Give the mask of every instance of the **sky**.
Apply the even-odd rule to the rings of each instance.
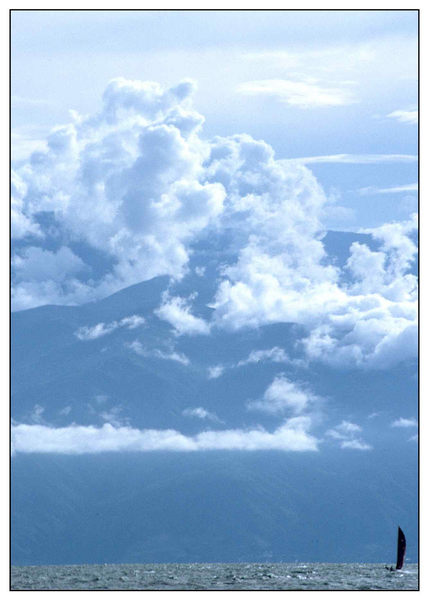
[[[170,325],[175,336],[210,336],[214,330],[240,331],[289,321],[304,326],[308,333],[300,341],[305,360],[325,363],[335,368],[384,369],[417,357],[417,278],[412,270],[417,253],[417,13],[413,11],[309,12],[33,12],[25,11],[12,14],[12,126],[13,161],[12,234],[12,300],[15,311],[50,304],[82,304],[162,274],[180,281],[188,275],[197,244],[232,232],[236,260],[218,268],[211,321],[193,313],[194,297],[165,293],[155,315]],[[261,446],[275,439],[316,444],[308,431],[313,398],[294,381],[276,377],[250,408],[281,415],[286,412],[291,417],[272,433],[251,432]],[[328,259],[321,239],[328,230],[371,234],[377,248],[355,241],[343,268]],[[83,342],[134,323],[143,317],[131,314],[113,324],[93,323],[76,334]],[[332,429],[330,437],[366,450],[357,435],[359,425],[345,420]],[[63,436],[64,432],[21,423],[15,433],[34,434]],[[202,435],[183,442],[200,449],[213,442]],[[101,433],[116,439],[116,431],[109,422]],[[401,416],[414,426],[414,414]],[[145,351],[134,344],[133,352]]]
[[[332,229],[350,230],[379,225],[390,218],[403,219],[415,209],[417,172],[417,16],[416,11],[269,11],[263,12],[117,11],[21,11],[12,14],[12,108],[14,157],[24,159],[31,149],[43,145],[50,128],[70,122],[70,108],[83,115],[99,110],[102,93],[111,79],[121,77],[132,80],[151,80],[169,88],[186,77],[195,80],[194,107],[205,117],[202,137],[247,133],[270,144],[277,158],[310,158],[310,166],[332,201],[325,224]]]

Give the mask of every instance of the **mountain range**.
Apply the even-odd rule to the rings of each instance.
[[[213,300],[217,286],[215,265],[233,262],[220,239],[201,242],[187,276],[178,281],[162,276],[126,288],[106,298],[77,306],[42,306],[12,313],[12,381],[11,407],[13,448],[11,466],[12,518],[12,564],[319,561],[324,562],[390,562],[394,561],[396,526],[400,523],[408,538],[408,561],[418,561],[418,449],[407,428],[390,426],[402,419],[403,407],[416,413],[418,392],[415,361],[408,360],[385,369],[336,368],[327,363],[307,361],[300,341],[306,327],[288,321],[238,329],[208,328],[214,311]],[[366,234],[328,232],[323,242],[331,260],[341,267],[348,261],[350,244],[356,240],[376,249],[376,241]],[[160,308],[170,298],[192,298],[192,333],[187,335],[172,326]],[[288,414],[277,406],[285,389],[288,394]],[[59,435],[41,445],[40,432]],[[102,432],[106,435],[93,446],[91,440]],[[58,450],[57,439],[65,441],[65,450]],[[311,430],[304,428],[310,414]]]

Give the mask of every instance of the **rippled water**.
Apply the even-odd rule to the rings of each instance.
[[[112,564],[96,565],[35,566],[12,567],[12,577],[11,590],[127,590],[317,590],[418,590],[418,565],[414,564],[406,565],[402,571],[391,572],[386,569],[384,564],[276,563],[267,564],[245,563],[236,564],[150,564],[118,565]]]

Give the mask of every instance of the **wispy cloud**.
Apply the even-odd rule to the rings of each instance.
[[[189,303],[189,299],[178,297],[174,297],[170,298],[168,295],[164,295],[162,305],[154,311],[159,318],[168,322],[174,327],[174,333],[177,335],[207,335],[210,331],[210,325],[203,319],[195,316],[190,312],[191,308]]]
[[[252,351],[248,357],[238,362],[236,366],[239,367],[244,366],[250,364],[256,364],[262,362],[287,363],[293,363],[302,364],[302,361],[292,360],[284,350],[283,348],[277,347],[276,346],[270,349],[258,350]]]
[[[93,326],[84,326],[79,328],[74,334],[80,341],[90,341],[109,334],[119,328],[125,327],[124,328],[132,330],[145,324],[145,319],[138,315],[130,315],[132,316],[126,317],[119,321],[115,321],[108,323],[101,322]]]
[[[236,91],[248,95],[266,95],[277,99],[282,102],[302,109],[339,106],[346,105],[356,102],[351,92],[345,87],[334,87],[327,84],[321,83],[315,79],[298,80],[298,79],[271,79],[267,80],[249,81],[239,85]]]
[[[371,450],[372,448],[370,445],[360,440],[356,439],[352,439],[350,440],[345,440],[341,442],[341,448],[357,449],[358,450]]]
[[[17,95],[12,95],[11,100],[13,105],[19,105],[27,107],[28,106],[47,106],[52,105],[52,101],[45,99],[25,97]]]
[[[395,110],[387,115],[388,118],[392,118],[404,123],[414,124],[418,124],[418,110]]]
[[[133,342],[125,344],[125,345],[139,355],[146,357],[152,357],[157,358],[163,360],[169,360],[173,361],[178,362],[186,366],[190,364],[190,360],[185,354],[179,353],[172,349],[169,351],[165,351],[158,349],[148,349],[143,346],[138,340],[133,341]]]
[[[406,163],[413,162],[417,162],[418,158],[416,155],[400,154],[337,154],[333,155],[325,155],[304,157],[285,159],[281,161],[285,160],[305,164],[337,163],[352,164],[372,164],[398,162],[402,162]]]
[[[418,192],[418,183],[408,184],[399,186],[395,186],[386,188],[368,187],[362,188],[358,191],[361,195],[380,194],[390,194],[407,193]]]
[[[192,417],[204,420],[208,420],[220,423],[222,422],[215,413],[211,412],[207,410],[202,407],[197,407],[193,408],[187,408],[182,411],[183,416]]]
[[[214,365],[216,366],[209,367],[208,370],[208,378],[211,379],[215,379],[219,377],[224,373],[225,367],[221,365]]]
[[[68,427],[56,428],[40,425],[20,424],[12,427],[12,453],[47,453],[78,454],[112,452],[178,451],[231,450],[252,451],[256,450],[313,451],[318,450],[318,440],[307,432],[311,421],[304,417],[298,417],[287,420],[282,426],[270,433],[261,427],[254,429],[246,429],[212,430],[204,431],[194,436],[187,436],[173,429],[158,430],[154,429],[141,430],[125,426],[115,427],[107,423],[100,427],[72,425]]]
[[[326,436],[339,441],[341,448],[345,449],[368,450],[372,449],[372,447],[361,439],[358,435],[362,432],[362,428],[357,424],[344,420],[340,424],[326,432]]]
[[[391,425],[391,427],[399,427],[403,428],[414,427],[418,427],[418,423],[416,419],[414,418],[406,418],[400,417],[400,418],[394,421]]]

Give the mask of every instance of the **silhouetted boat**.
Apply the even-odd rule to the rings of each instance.
[[[399,526],[398,528],[398,532],[397,551],[397,555],[396,570],[400,570],[403,567],[405,554],[406,550],[406,539],[404,534],[401,528]]]
[[[402,569],[404,563],[404,559],[406,550],[406,539],[402,530],[399,526],[398,529],[397,553],[396,567],[390,566],[385,566],[386,569],[390,571],[394,571]]]

